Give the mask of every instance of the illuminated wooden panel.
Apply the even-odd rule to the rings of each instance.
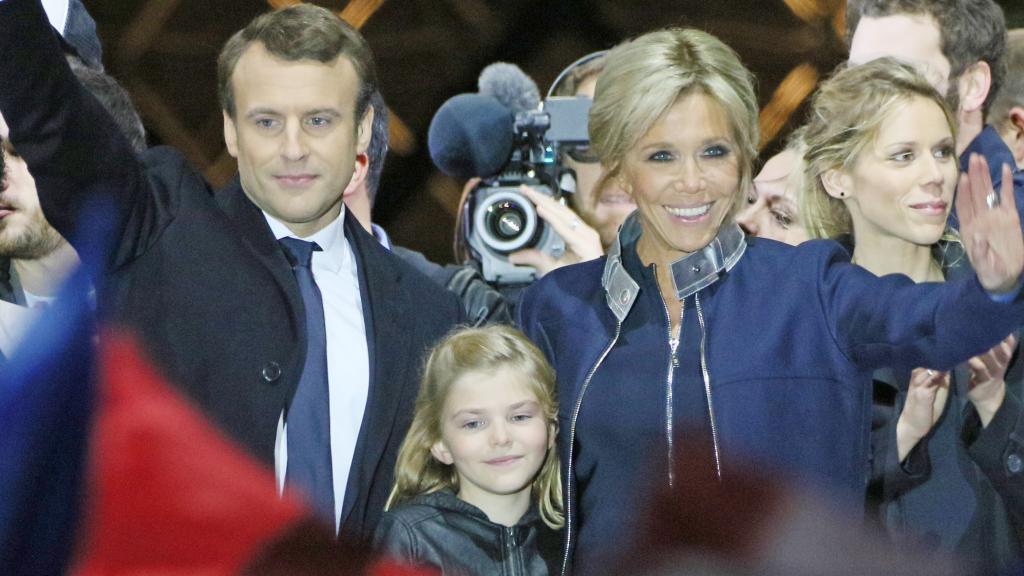
[[[816,21],[827,17],[831,15],[834,9],[831,2],[827,2],[819,0],[784,0],[784,2],[793,14],[806,23],[812,23]]]
[[[117,56],[123,66],[129,67],[142,56],[158,38],[164,27],[179,5],[180,0],[151,0],[145,4],[131,23],[122,33],[117,46]]]
[[[391,112],[389,120],[389,147],[390,151],[400,156],[410,156],[415,153],[417,148],[415,135],[409,127],[399,118]]]
[[[159,90],[143,82],[134,82],[127,86],[132,96],[133,101],[141,114],[167,144],[179,150],[195,166],[204,167],[210,162],[203,149],[190,132],[180,121],[173,107],[163,96]]]
[[[361,28],[369,19],[383,4],[383,0],[351,0],[339,14],[341,18],[348,22],[357,29]]]
[[[803,63],[790,71],[777,88],[768,104],[764,107],[760,114],[761,147],[774,139],[785,125],[791,115],[815,88],[819,75],[817,71],[811,64]]]

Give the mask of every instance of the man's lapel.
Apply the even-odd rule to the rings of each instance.
[[[401,271],[394,265],[394,258],[359,224],[349,210],[345,212],[345,235],[352,247],[357,263],[370,366],[369,393],[346,491],[340,526],[344,527],[355,506],[356,499],[366,502],[379,463],[384,454],[401,406],[411,407],[412,403],[403,401],[403,395],[413,393],[403,388],[408,379],[406,373],[410,365],[416,363],[409,356],[409,334],[400,321],[405,317],[414,322],[408,297],[400,288]],[[356,530],[361,522],[361,517],[354,517]]]
[[[304,311],[301,294],[289,264],[274,236],[262,212],[245,194],[236,175],[233,181],[214,195],[219,206],[228,218],[236,236],[263,265],[273,278],[274,284],[289,304],[288,315],[290,323],[289,332],[281,331],[282,336],[292,334],[299,344],[297,356],[295,360],[300,369],[304,362],[305,354],[305,344]],[[298,383],[296,379],[286,382],[286,398],[291,398]]]

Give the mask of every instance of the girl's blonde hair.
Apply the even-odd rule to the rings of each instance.
[[[564,523],[560,466],[554,439],[557,433],[557,406],[555,398],[555,374],[540,350],[517,329],[502,324],[456,330],[435,346],[426,362],[422,383],[416,402],[412,423],[398,454],[395,472],[395,483],[385,508],[389,509],[416,496],[447,488],[459,492],[458,476],[454,466],[441,463],[432,456],[431,447],[441,439],[441,425],[443,410],[452,384],[463,375],[473,372],[492,373],[502,368],[511,368],[521,375],[540,404],[543,417],[548,426],[549,444],[545,460],[532,485],[532,495],[537,500],[541,518],[550,527],[557,530]]]
[[[717,38],[699,30],[673,28],[649,33],[618,45],[608,54],[604,70],[598,78],[589,120],[591,143],[601,160],[604,170],[600,186],[608,179],[620,177],[628,154],[653,125],[680,98],[698,90],[721,104],[729,119],[733,143],[738,149],[740,178],[732,214],[744,205],[743,198],[750,186],[753,160],[756,156],[759,138],[758,109],[753,76],[742,64],[733,50]]]
[[[822,83],[812,101],[810,122],[802,129],[805,148],[803,166],[804,171],[803,188],[800,198],[800,213],[811,238],[830,238],[853,233],[852,220],[844,201],[827,193],[821,178],[830,170],[837,169],[850,173],[861,154],[875,139],[884,123],[915,97],[925,98],[935,103],[942,110],[951,133],[955,139],[957,126],[956,121],[945,100],[913,67],[896,59],[885,57],[852,67],[841,65],[831,78]],[[943,237],[955,241],[953,236]]]

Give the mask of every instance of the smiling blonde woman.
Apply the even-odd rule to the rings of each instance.
[[[565,568],[599,575],[628,543],[645,489],[652,483],[676,487],[673,467],[707,458],[720,470],[753,459],[773,470],[794,473],[843,495],[850,506],[861,506],[869,428],[871,371],[882,366],[945,368],[999,342],[1024,317],[1024,304],[1014,299],[1024,261],[1024,244],[1012,200],[986,210],[984,182],[970,182],[960,193],[965,232],[975,241],[966,250],[978,276],[938,285],[918,285],[899,277],[879,278],[849,263],[847,253],[833,241],[810,241],[798,247],[747,238],[733,220],[750,184],[759,117],[752,77],[729,46],[697,30],[671,29],[646,34],[612,49],[598,83],[588,128],[605,173],[632,196],[639,209],[624,225],[605,258],[560,269],[541,279],[523,296],[519,324],[548,357],[557,373],[566,518]],[[681,434],[709,436],[708,454],[678,453],[674,439]]]

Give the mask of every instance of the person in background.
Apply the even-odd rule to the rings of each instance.
[[[1024,29],[1016,29],[1008,32],[1006,63],[1007,73],[1005,81],[998,91],[989,111],[988,122],[994,127],[1010,150],[1016,163],[1015,175],[1024,169]]]
[[[605,250],[614,240],[619,228],[629,214],[635,210],[636,206],[631,197],[610,179],[600,183],[601,167],[599,160],[590,147],[577,145],[564,151],[563,160],[566,167],[572,169],[575,175],[575,190],[572,196],[572,207],[586,223],[598,232],[602,246]],[[583,58],[569,69],[551,91],[554,96],[572,96],[593,98],[598,76],[605,69],[606,51],[600,51]]]
[[[915,282],[944,282],[972,274],[959,234],[946,226],[959,173],[955,155],[955,119],[941,95],[911,66],[891,58],[881,58],[855,67],[842,69],[821,85],[812,103],[809,123],[805,129],[804,219],[813,237],[839,238],[851,251],[855,262],[876,275],[903,274]],[[1020,397],[1024,384],[1020,367],[1006,370],[1018,347],[1013,334],[997,346],[949,373],[928,365],[910,370],[891,369],[875,372],[876,387],[887,383],[894,400],[888,420],[873,431],[873,495],[880,500],[880,521],[894,537],[910,536],[974,563],[982,573],[998,573],[1015,565],[1020,559],[1024,513],[1020,491],[1011,490],[1012,474],[1001,463],[1003,453],[1024,453],[1019,437],[1024,430]]]
[[[956,147],[961,171],[967,172],[971,153],[976,153],[986,158],[991,180],[999,189],[1004,163],[1014,167],[1013,155],[994,127],[985,124],[985,116],[1006,78],[1006,30],[1003,10],[994,0],[848,0],[846,6],[846,35],[849,46],[849,62],[856,65],[884,56],[891,56],[913,64],[946,99],[957,120]],[[1024,172],[1011,173],[1016,202],[1024,220]],[[958,229],[956,206],[951,214],[951,224]]]
[[[408,264],[457,296],[471,325],[476,326],[486,323],[499,323],[512,324],[512,303],[498,290],[486,282],[478,269],[470,265],[439,265],[429,260],[421,253],[411,249],[393,244],[385,229],[372,221],[372,210],[375,203],[388,150],[389,136],[388,128],[389,112],[383,96],[379,91],[375,91],[370,100],[370,106],[374,111],[370,142],[366,154],[358,156],[357,162],[365,162],[367,166],[367,177],[346,189],[344,200],[347,207],[363,227],[375,237],[379,243]]]
[[[375,538],[376,546],[399,561],[438,568],[446,575],[475,574],[545,575],[557,573],[558,548],[555,533],[563,524],[561,483],[555,440],[558,431],[554,373],[539,350],[518,329],[497,325],[457,331],[436,346],[428,359],[413,421],[399,454],[395,472],[395,485]]]
[[[35,183],[26,163],[10,140],[7,122],[0,114],[0,144],[3,148],[5,167],[0,185],[0,300],[32,308],[49,306],[62,282],[79,263],[78,254],[62,235],[50,225],[43,213]],[[136,156],[146,150],[146,138],[143,124],[128,94],[117,81],[102,71],[85,65],[77,56],[69,55],[67,59],[73,73],[82,86],[101,104],[114,120],[119,130],[130,143]]]
[[[43,214],[35,182],[25,162],[11,142],[7,123],[0,114],[0,243],[0,299],[5,305],[0,308],[0,357],[11,353],[34,315],[24,308],[38,309],[49,306],[56,297],[57,291],[67,276],[79,263],[78,254],[62,235],[52,227]],[[95,31],[95,23],[79,0],[71,0],[61,22],[53,12],[46,13],[52,25],[61,30],[62,45],[69,65],[76,78],[101,104],[113,118],[120,131],[130,142],[135,153],[139,154],[147,147],[143,124],[127,92],[111,77],[103,72],[101,47]]]
[[[796,132],[790,138],[785,148],[766,162],[759,173],[754,178],[751,192],[747,199],[748,205],[737,214],[736,221],[750,235],[772,239],[792,245],[797,245],[810,238],[800,216],[800,200],[803,169],[801,165],[803,148],[800,133]]]
[[[945,369],[997,344],[1024,319],[1024,299],[1019,298],[1024,251],[1020,222],[1012,199],[987,207],[987,170],[976,162],[959,196],[967,253],[977,273],[956,282],[917,285],[900,276],[878,277],[850,263],[842,247],[831,241],[806,242],[795,248],[778,242],[750,242],[733,219],[749,189],[758,136],[758,108],[752,75],[724,42],[696,29],[669,29],[646,34],[613,48],[598,81],[589,124],[592,143],[605,173],[631,195],[639,208],[624,224],[606,257],[553,271],[528,288],[518,311],[521,327],[546,355],[557,373],[566,518],[565,566],[586,575],[609,570],[607,560],[628,546],[646,485],[674,486],[674,462],[706,457],[721,471],[754,460],[776,475],[789,473],[835,493],[839,505],[861,509],[868,452],[871,371],[884,366],[907,368],[924,365]],[[676,435],[682,429],[711,438],[704,455],[675,450]]]

